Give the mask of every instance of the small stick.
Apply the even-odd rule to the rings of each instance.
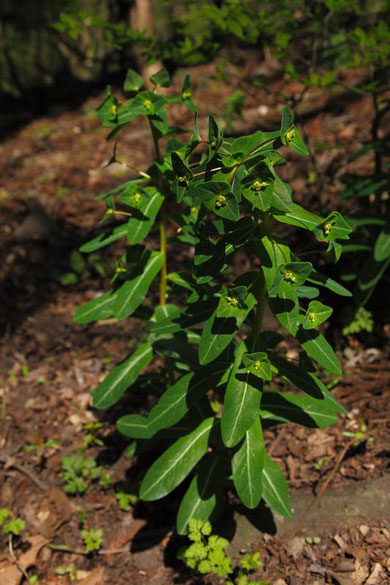
[[[38,486],[37,487],[43,491],[49,491],[49,486],[43,482],[31,471],[15,462],[12,458],[6,456],[0,455],[0,463],[4,464],[6,468],[12,468],[18,471],[30,479],[34,483]]]
[[[25,569],[19,562],[14,552],[13,547],[12,538],[12,534],[10,534],[9,537],[9,543],[8,541],[9,547],[10,555],[13,561],[18,569],[24,576],[28,583],[30,582],[29,576]]]
[[[85,556],[89,556],[92,552],[99,555],[119,554],[129,552],[129,549],[127,548],[108,550],[100,550],[88,552],[82,549],[76,549],[69,546],[62,544],[58,544],[50,543],[46,546],[55,551],[75,554]]]

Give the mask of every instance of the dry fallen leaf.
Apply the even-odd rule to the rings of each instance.
[[[105,581],[105,569],[102,567],[97,567],[84,579],[83,580],[78,582],[78,585],[103,585]]]
[[[27,570],[30,567],[36,564],[36,560],[40,551],[44,545],[48,542],[47,539],[40,535],[36,535],[26,539],[31,545],[29,550],[21,555],[18,559],[18,566],[15,562],[10,561],[4,566],[0,568],[0,583],[8,585],[19,585],[24,577],[23,573],[21,569]]]

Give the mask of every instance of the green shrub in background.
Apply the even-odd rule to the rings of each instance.
[[[161,499],[192,475],[178,511],[177,530],[183,534],[191,517],[206,520],[219,514],[225,489],[233,484],[244,506],[255,508],[262,498],[279,514],[291,515],[287,487],[280,467],[266,454],[262,428],[291,421],[311,427],[322,427],[334,423],[342,409],[321,381],[312,360],[331,373],[342,373],[336,354],[319,330],[333,310],[317,300],[321,286],[345,297],[351,294],[340,284],[321,273],[274,233],[278,221],[309,231],[313,237],[327,245],[328,254],[337,260],[341,252],[340,240],[349,239],[350,227],[337,211],[322,219],[294,203],[290,186],[280,179],[275,168],[284,161],[278,150],[287,147],[302,155],[308,154],[291,112],[285,107],[279,131],[258,132],[235,139],[225,138],[211,115],[206,137],[200,134],[196,114],[193,133],[188,142],[177,139],[182,130],[169,126],[165,106],[178,102],[195,111],[190,81],[187,75],[179,98],[159,94],[158,88],[170,86],[169,75],[164,69],[151,78],[156,91],[142,91],[143,79],[130,69],[123,88],[128,99],[122,104],[109,90],[98,111],[104,125],[110,128],[109,137],[114,137],[136,117],[147,118],[156,155],[149,170],[98,197],[106,202],[106,218],[123,220],[81,247],[81,251],[89,254],[117,240],[127,240],[128,246],[118,259],[112,289],[78,309],[75,316],[77,323],[89,323],[96,320],[138,318],[145,320],[146,338],[129,357],[113,369],[93,393],[93,406],[105,409],[116,403],[131,385],[142,393],[143,378],[138,375],[158,356],[164,391],[148,414],[126,414],[117,421],[118,431],[160,454],[146,473],[140,488],[140,498],[146,501]],[[294,337],[301,348],[299,360],[290,360],[277,348],[286,335]],[[241,249],[250,259],[254,269],[230,278],[234,256]],[[281,325],[284,335],[264,329],[263,318],[267,304]],[[153,311],[144,303],[148,290],[155,304]],[[158,298],[153,284],[159,278]],[[291,385],[300,392],[290,393]],[[116,160],[117,144],[111,162]]]

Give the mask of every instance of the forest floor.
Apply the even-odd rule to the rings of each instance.
[[[8,536],[0,536],[0,585],[19,585],[27,574],[36,574],[43,585],[69,585],[72,575],[59,576],[55,569],[73,567],[79,585],[162,585],[219,582],[214,578],[201,578],[185,568],[175,556],[183,541],[174,535],[177,494],[160,503],[137,503],[127,511],[120,510],[115,493],[123,482],[134,482],[143,469],[126,451],[127,444],[114,430],[115,413],[92,410],[90,393],[113,366],[127,356],[142,334],[139,324],[132,318],[118,324],[112,321],[84,326],[73,323],[75,308],[107,289],[115,251],[104,249],[101,262],[91,262],[75,272],[74,252],[99,229],[98,223],[104,213],[103,204],[93,197],[135,174],[125,165],[116,164],[104,168],[112,153],[112,144],[107,142],[95,112],[103,94],[92,96],[77,110],[54,109],[48,116],[32,121],[0,143],[0,216],[1,287],[0,320],[3,324],[0,353],[0,505],[26,521],[26,529],[10,543]],[[389,325],[382,321],[363,339],[342,337],[340,331],[333,332],[345,370],[343,379],[325,379],[349,414],[340,416],[338,424],[330,429],[306,429],[293,424],[266,432],[267,449],[284,470],[293,496],[310,493],[320,498],[324,484],[330,489],[379,479],[390,493],[390,408]],[[253,576],[269,580],[270,585],[384,585],[390,582],[390,508],[372,517],[368,497],[367,508],[355,511],[354,520],[307,527],[307,523],[298,524],[286,535],[262,532],[233,553],[233,565],[245,550],[259,551],[264,564]],[[368,97],[347,94],[338,100],[317,89],[306,94],[297,108],[315,158],[302,159],[290,154],[291,163],[282,172],[304,205],[319,210],[340,209],[340,177],[343,172],[368,168],[372,163],[369,157],[348,165],[348,157],[356,148],[356,142],[369,139],[371,104]],[[244,82],[233,70],[230,81],[218,79],[214,65],[193,69],[194,93],[202,115],[217,114],[224,100],[240,87],[248,95],[242,117],[224,121],[240,132],[278,128],[282,103],[303,90],[298,84],[279,77],[270,78],[267,91]],[[67,495],[60,475],[62,457],[80,454],[93,458],[101,465],[107,465],[113,484],[105,489],[94,483],[84,496]],[[132,167],[146,169],[151,155],[146,126],[138,122],[123,134],[117,153]],[[85,555],[80,532],[81,524],[87,529],[103,529],[103,547],[98,553]],[[157,398],[152,389],[147,395],[130,394],[116,408],[147,411]],[[191,115],[174,105],[171,118],[178,124],[191,125]],[[175,83],[179,87],[183,76],[179,71]]]

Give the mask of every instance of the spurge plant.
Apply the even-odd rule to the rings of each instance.
[[[289,148],[302,155],[308,154],[290,111],[284,107],[280,129],[272,132],[259,131],[237,138],[225,138],[213,116],[209,117],[208,135],[200,134],[196,113],[193,133],[187,143],[172,136],[184,134],[167,123],[166,105],[179,102],[195,112],[189,77],[185,79],[179,98],[159,94],[159,88],[171,84],[165,69],[151,78],[156,90],[142,92],[143,79],[130,69],[123,88],[128,100],[121,104],[109,91],[98,111],[105,126],[111,128],[109,138],[114,137],[136,117],[147,118],[156,155],[149,170],[98,197],[107,203],[106,219],[124,221],[112,226],[80,248],[87,254],[123,238],[129,244],[117,260],[113,288],[77,310],[76,320],[79,324],[115,317],[118,321],[131,317],[145,320],[147,338],[123,362],[116,366],[93,392],[94,407],[105,409],[116,403],[131,385],[140,393],[147,377],[139,375],[157,357],[167,365],[160,373],[165,390],[147,415],[129,414],[120,417],[116,426],[125,436],[141,441],[156,453],[156,459],[146,473],[140,487],[140,498],[146,501],[162,499],[191,476],[186,487],[177,516],[177,532],[184,534],[191,517],[204,521],[219,514],[225,488],[232,487],[231,480],[243,505],[254,509],[262,499],[279,514],[290,516],[288,492],[282,470],[265,451],[263,428],[290,421],[310,427],[322,427],[334,423],[341,408],[320,379],[311,358],[330,373],[341,374],[341,367],[333,350],[319,329],[333,310],[317,300],[320,286],[343,296],[351,296],[343,286],[317,271],[311,263],[303,260],[276,233],[280,223],[306,230],[327,246],[328,253],[338,260],[342,248],[338,240],[348,239],[350,227],[337,211],[322,219],[293,202],[291,187],[278,177],[276,166],[285,162],[278,150]],[[285,337],[294,337],[301,348],[298,361],[288,358],[278,348]],[[233,278],[231,267],[239,249],[249,259],[252,269]],[[278,321],[285,335],[263,329],[263,319],[267,305]],[[151,300],[157,276],[159,280],[159,301],[153,311],[144,301],[149,290]],[[118,161],[117,144],[111,162]]]

